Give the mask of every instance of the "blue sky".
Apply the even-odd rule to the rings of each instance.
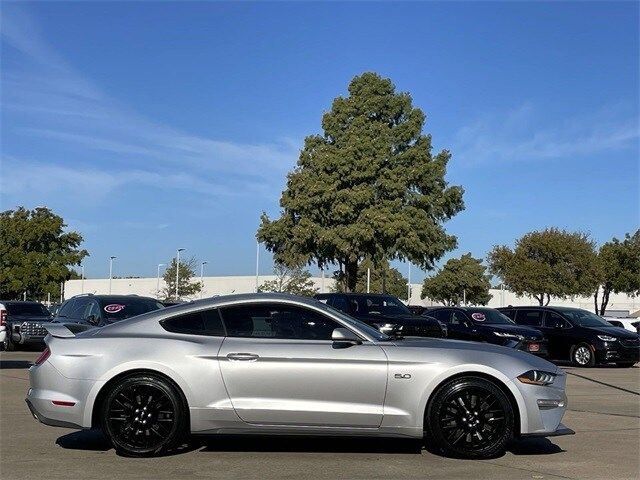
[[[352,76],[370,70],[392,79],[399,90],[411,92],[415,105],[424,109],[435,148],[453,151],[447,179],[465,188],[466,210],[447,224],[448,231],[459,236],[459,249],[447,256],[469,252],[483,258],[493,244],[510,244],[525,232],[550,226],[586,231],[599,243],[639,227],[639,3],[614,3],[290,3],[2,3],[2,150],[1,207],[49,205],[83,235],[91,256],[85,261],[87,277],[107,276],[109,255],[117,255],[114,274],[153,276],[158,262],[166,263],[179,247],[208,263],[208,275],[252,274],[255,267],[255,232],[261,211],[276,215],[286,173],[294,166],[304,136],[320,132],[320,118],[335,96],[344,94]],[[272,267],[263,254],[262,274]],[[413,281],[424,276],[413,268]]]

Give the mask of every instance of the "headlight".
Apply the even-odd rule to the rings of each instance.
[[[555,380],[556,374],[548,372],[536,370],[531,370],[517,377],[520,382],[528,384],[544,386],[552,384]]]
[[[613,342],[617,340],[617,338],[615,337],[610,336],[606,335],[598,335],[598,338],[603,341],[608,342]]]
[[[509,338],[516,339],[520,341],[524,340],[524,336],[516,334],[507,333],[501,332],[493,332],[496,336],[504,338]]]

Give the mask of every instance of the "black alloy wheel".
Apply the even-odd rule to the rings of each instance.
[[[186,425],[186,410],[183,399],[171,383],[162,378],[149,375],[134,375],[119,382],[107,395],[102,405],[102,429],[119,453],[130,456],[143,456],[157,454],[176,446],[184,437]]]
[[[500,388],[491,381],[477,377],[461,377],[443,385],[436,393],[428,408],[425,423],[427,440],[433,440],[434,444],[446,455],[465,458],[491,458],[503,453],[507,442],[513,437],[514,427],[514,413],[510,401]]]

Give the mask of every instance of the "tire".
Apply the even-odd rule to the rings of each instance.
[[[507,395],[494,383],[484,378],[470,376],[457,378],[438,388],[429,404],[425,416],[425,437],[429,443],[447,456],[472,459],[493,458],[504,453],[506,445],[514,436],[515,413]]]
[[[634,366],[636,362],[617,362],[616,365],[617,367],[624,368],[629,368]]]
[[[595,364],[595,353],[589,345],[585,343],[581,343],[572,347],[571,352],[571,361],[574,366],[579,367],[593,367]]]
[[[135,374],[121,380],[111,388],[101,404],[100,418],[103,432],[113,445],[118,454],[136,457],[158,455],[180,445],[184,440],[188,426],[188,419],[186,402],[173,384],[163,378],[148,374]]]

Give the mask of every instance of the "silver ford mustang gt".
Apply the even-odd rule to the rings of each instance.
[[[119,453],[140,456],[160,453],[183,443],[187,434],[257,433],[265,434],[357,435],[422,438],[447,455],[481,459],[501,453],[511,438],[528,435],[545,436],[574,433],[560,423],[566,408],[565,374],[554,365],[532,355],[509,348],[485,344],[429,338],[413,339],[392,338],[316,300],[280,294],[250,294],[212,298],[155,311],[116,324],[77,333],[78,325],[48,325],[47,348],[30,369],[30,385],[26,401],[35,418],[47,425],[77,428],[101,428]]]

